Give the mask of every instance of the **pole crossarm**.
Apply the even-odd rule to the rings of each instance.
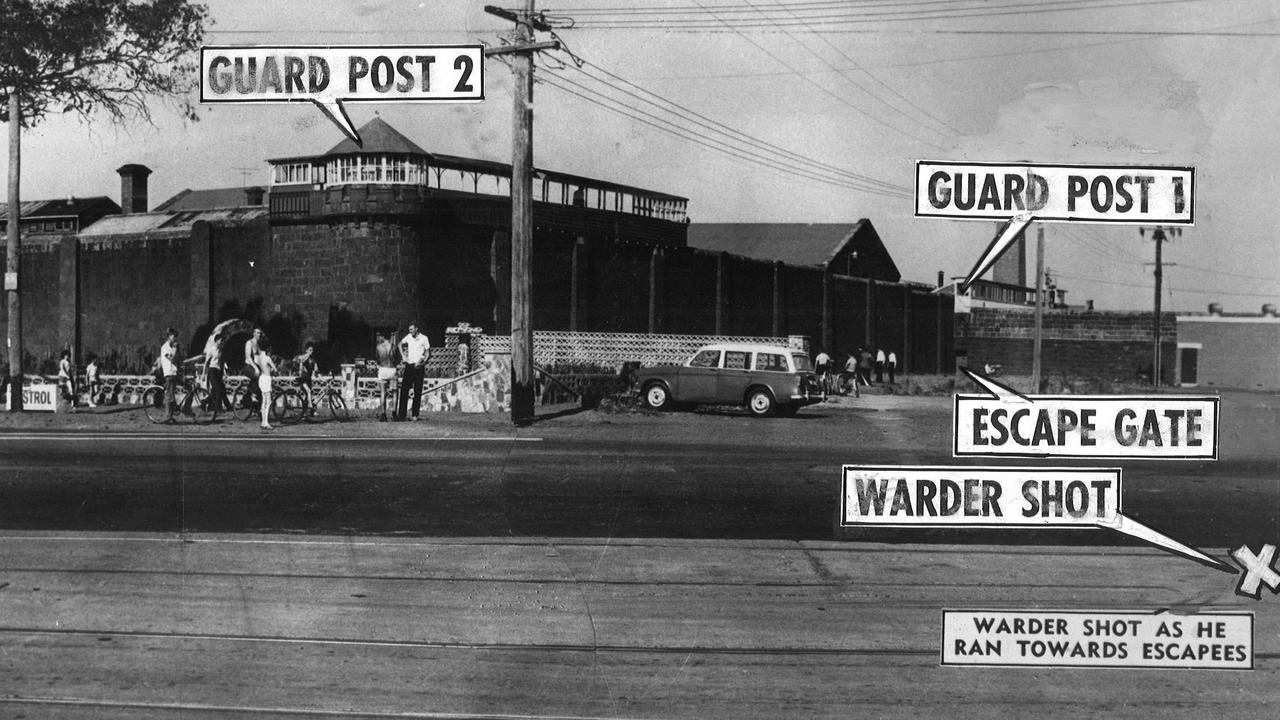
[[[560,50],[561,44],[557,41],[547,41],[534,43],[502,46],[493,48],[486,48],[483,53],[487,57],[521,53],[527,53],[544,50]]]

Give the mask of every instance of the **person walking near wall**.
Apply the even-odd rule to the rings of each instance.
[[[848,355],[841,377],[841,387],[846,388],[851,388],[855,398],[860,397],[858,371],[858,360],[856,352]]]
[[[871,376],[872,356],[869,350],[860,347],[859,352],[859,360],[858,367],[859,377],[865,386],[871,386]]]
[[[831,375],[832,357],[826,353],[825,349],[820,349],[814,361],[817,378],[822,385],[824,392],[830,394],[832,390]]]
[[[418,422],[426,361],[429,355],[430,343],[426,336],[420,333],[416,323],[410,323],[406,336],[400,341],[400,350],[405,366],[404,378],[400,390],[397,414],[397,420],[405,420],[408,407],[408,397],[411,390],[414,395],[412,410],[412,419]]]

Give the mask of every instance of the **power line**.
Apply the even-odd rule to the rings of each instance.
[[[677,115],[686,114],[695,118],[692,122],[717,133],[728,136],[735,141],[745,141],[769,153],[781,155],[817,169],[826,172],[849,176],[851,179],[875,184],[896,192],[909,192],[908,188],[844,169],[838,166],[813,159],[775,144],[760,139],[728,126],[646,89],[588,61],[584,61],[584,65],[592,68],[616,80],[645,94],[646,98],[619,87],[580,68],[575,68],[584,75],[607,85],[615,90]],[[671,110],[663,105],[676,108],[679,112]]]
[[[793,175],[828,184],[869,193],[901,198],[913,197],[912,193],[904,189],[895,191],[850,180],[787,165],[778,161],[734,146],[722,140],[691,131],[665,119],[594,90],[561,75],[555,75],[555,81],[544,75],[541,81],[556,89],[636,121],[693,143],[750,163]],[[585,91],[580,92],[560,84],[561,80]]]
[[[719,17],[720,10],[700,5],[704,14],[709,14],[716,19],[715,23],[700,17],[678,17],[679,13],[670,11],[646,14],[639,17],[615,17],[611,19],[575,21],[573,27],[580,29],[634,29],[641,28],[664,29],[711,29],[722,23],[729,23],[738,28],[753,28],[800,25],[804,22],[818,22],[826,24],[856,24],[923,21],[949,19],[967,19],[1069,12],[1201,2],[1203,0],[1062,0],[1048,3],[1018,3],[949,9],[936,9],[894,10],[870,12],[827,12],[823,14],[807,15],[800,22],[780,15],[774,18]],[[581,9],[566,9],[556,11],[584,15]],[[740,13],[744,11],[734,10],[724,14]]]
[[[944,146],[913,134],[884,120],[861,108],[847,99],[833,92],[811,78],[802,75],[798,75],[802,80],[849,107],[870,120],[917,141],[938,149]],[[745,34],[735,31],[741,37],[788,69],[794,71],[794,67],[765,46]]]
[[[913,102],[904,95],[868,71],[860,67],[855,60],[824,36],[819,36],[822,42],[852,64],[860,71],[879,85],[904,102],[919,114],[931,120],[944,129],[955,134],[959,134],[958,130],[931,113],[925,108]],[[846,74],[840,73],[841,77],[869,95],[879,100],[886,105],[910,120],[919,124],[927,130],[931,130],[915,116],[899,109],[865,88]],[[834,69],[834,65],[828,62],[816,52],[809,48],[807,44],[802,45],[828,67]],[[803,24],[804,29],[810,29],[811,25]],[[788,37],[795,37],[787,33]]]
[[[1179,263],[1180,267],[1192,269],[1203,272],[1231,277],[1245,279],[1257,280],[1275,283],[1280,283],[1280,277],[1273,276],[1269,277],[1257,276],[1227,272],[1183,263]]]
[[[1151,286],[1146,284],[1126,283],[1072,275],[1058,272],[1058,277],[1065,278],[1097,284],[1128,287],[1150,290]],[[1180,289],[1179,292],[1212,295],[1271,298],[1276,297],[1277,293],[1250,293],[1214,290]]]

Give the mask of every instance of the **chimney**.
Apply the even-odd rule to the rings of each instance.
[[[1094,311],[1094,299],[1086,299],[1086,309],[1089,313]]]
[[[145,166],[138,164],[126,164],[117,169],[121,177],[121,205],[123,214],[144,213],[148,211],[148,177],[152,171]]]
[[[1221,316],[1223,311],[1223,306],[1219,303],[1210,303],[1208,306],[1208,314],[1216,316]]]
[[[944,284],[944,271],[940,270],[937,273],[937,287],[941,288]]]

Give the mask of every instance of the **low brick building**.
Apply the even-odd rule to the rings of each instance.
[[[1177,317],[1178,329],[1176,375],[1178,383],[1185,387],[1192,387],[1273,391],[1280,390],[1280,319],[1273,304],[1264,305],[1260,314],[1224,314],[1220,306],[1211,304],[1209,314],[1181,315]]]

